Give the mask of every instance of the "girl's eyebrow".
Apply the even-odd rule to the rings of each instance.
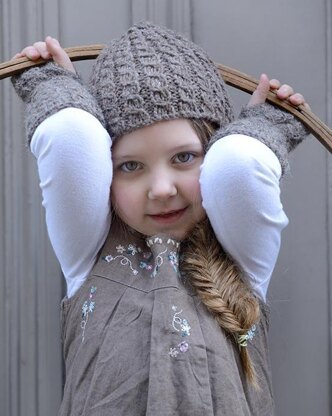
[[[200,142],[198,143],[194,142],[196,143],[188,143],[173,147],[173,148],[169,150],[172,152],[177,152],[185,150],[189,150],[193,149],[197,151],[202,150],[203,150],[203,146]]]
[[[167,153],[175,153],[183,151],[187,151],[192,150],[198,152],[203,151],[203,147],[201,143],[185,143],[187,144],[183,144],[176,146],[175,146],[169,149],[167,149]],[[113,154],[113,159],[119,162],[124,160],[128,161],[129,160],[135,160],[139,158],[140,157],[139,153],[134,154],[136,153],[129,154],[131,153],[121,155],[121,154],[118,156]]]
[[[113,152],[112,159],[119,161],[126,160],[126,161],[130,160],[134,160],[138,158],[138,155],[133,155],[127,154],[118,156],[114,155],[114,153]]]

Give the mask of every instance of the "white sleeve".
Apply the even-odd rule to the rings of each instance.
[[[51,116],[42,122],[35,131],[31,143],[31,150],[37,160],[44,207],[46,211],[46,219],[48,234],[66,280],[68,289],[67,296],[72,296],[85,280],[94,265],[97,254],[107,236],[110,224],[110,189],[112,178],[111,143],[110,136],[97,119],[87,112],[76,108],[66,108]]]
[[[270,279],[279,253],[282,229],[289,223],[284,211],[280,199],[279,181],[281,176],[281,166],[275,154],[265,145],[256,139],[243,135],[231,135],[216,141],[206,155],[201,170],[201,187],[203,204],[217,238],[223,247],[240,266],[248,277],[256,293],[265,301]]]

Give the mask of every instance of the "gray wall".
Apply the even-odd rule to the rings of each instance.
[[[49,34],[59,38],[64,46],[109,42],[111,38],[120,34],[136,21],[149,19],[182,31],[208,50],[214,60],[235,67],[256,77],[263,71],[290,84],[305,94],[315,113],[332,126],[332,0],[326,0],[238,0],[234,2],[187,0],[52,0],[0,0],[0,61],[7,60],[24,46]],[[0,416],[21,416],[56,415],[61,396],[62,374],[59,334],[59,304],[63,291],[61,274],[47,239],[34,160],[23,145],[23,130],[22,107],[12,90],[8,80],[0,81],[0,190],[0,412]],[[283,184],[283,202],[291,223],[283,236],[283,245],[269,293],[271,309],[271,350],[277,415],[309,416],[314,415],[326,416],[330,414],[331,368],[331,305],[332,167],[331,159],[316,139],[311,138],[292,156],[292,172]],[[248,97],[232,90],[238,108]],[[79,70],[86,76],[92,63],[78,63]]]

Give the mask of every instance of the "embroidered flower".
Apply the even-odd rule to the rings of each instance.
[[[189,347],[189,344],[186,342],[185,341],[181,342],[178,346],[178,347],[180,351],[180,352],[184,353],[188,351]]]
[[[137,254],[138,252],[138,248],[132,244],[130,244],[127,249],[128,254],[131,254],[133,256]]]
[[[113,256],[112,254],[107,255],[102,258],[106,262],[110,263],[116,260],[120,260],[120,264],[123,266],[129,266],[129,267],[134,275],[138,275],[138,271],[134,266],[132,257],[141,256],[137,260],[138,267],[151,272],[150,276],[155,278],[164,262],[164,253],[176,272],[178,272],[178,266],[179,262],[177,253],[174,251],[170,251],[167,257],[168,248],[162,251],[154,257],[152,251],[143,251],[141,247],[129,243],[127,247],[120,244],[115,247],[117,254]],[[147,246],[150,247],[154,244],[164,244],[163,238],[157,237],[146,239]],[[174,240],[168,238],[166,243],[175,246],[173,247],[178,247],[179,243]]]
[[[187,320],[185,319],[182,320],[181,329],[181,334],[183,337],[186,336],[190,336],[190,331],[191,327],[189,325]]]
[[[118,245],[116,248],[117,252],[121,254],[122,254],[126,251],[125,247],[121,246],[123,245]]]
[[[179,354],[179,351],[175,348],[170,348],[169,353],[170,356],[174,358],[178,356],[177,355]]]
[[[82,308],[82,318],[81,325],[80,325],[82,329],[82,344],[84,341],[85,333],[85,329],[88,321],[89,315],[89,314],[93,312],[95,308],[95,301],[92,301],[93,296],[97,289],[97,287],[93,285],[90,289],[89,296],[89,300],[87,300],[83,303]]]
[[[95,308],[95,302],[93,302],[91,301],[88,307],[88,313],[90,312],[94,312],[93,311]]]
[[[251,329],[249,330],[247,334],[248,338],[250,341],[254,338],[256,331],[256,325],[253,325]]]
[[[85,301],[82,307],[82,318],[86,317],[86,316],[88,312],[89,307],[88,305],[88,301]]]
[[[141,261],[139,265],[140,267],[140,268],[148,270],[152,270],[153,266],[152,268],[152,265],[143,261]]]
[[[168,258],[170,262],[173,266],[174,269],[177,273],[178,269],[178,265],[179,263],[178,261],[178,257],[177,253],[176,253],[173,251],[171,251],[168,256]]]
[[[248,331],[247,333],[243,335],[239,335],[237,338],[237,343],[238,343],[240,348],[243,347],[247,347],[248,343],[248,340],[252,341],[256,333],[256,325],[253,325]]]

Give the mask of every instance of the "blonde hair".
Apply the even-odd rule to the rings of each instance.
[[[195,226],[187,240],[183,243],[181,261],[181,270],[190,280],[207,309],[211,312],[222,329],[233,336],[234,341],[238,346],[243,370],[247,379],[254,387],[258,387],[256,374],[246,346],[240,346],[238,339],[245,334],[260,320],[260,309],[258,300],[253,293],[252,289],[238,266],[226,253],[218,241],[207,218]],[[215,127],[206,121],[194,120],[192,124],[202,141],[204,147],[206,147]]]

